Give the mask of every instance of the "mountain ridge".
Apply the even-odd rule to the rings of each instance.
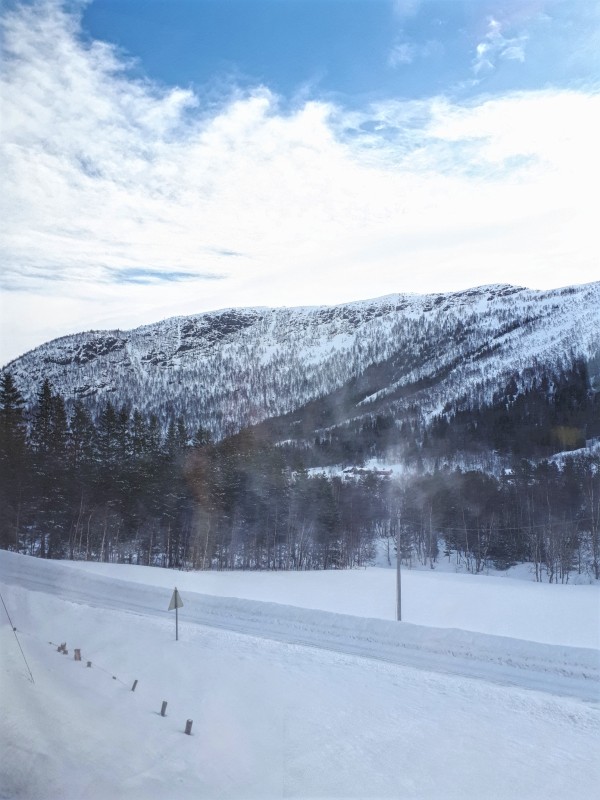
[[[508,376],[538,363],[550,366],[566,362],[575,355],[593,363],[600,352],[600,282],[549,290],[535,290],[497,283],[449,293],[397,294],[328,306],[230,308],[170,318],[128,330],[117,329],[70,334],[48,342],[6,364],[30,406],[43,379],[48,378],[69,404],[80,398],[95,414],[107,401],[157,413],[164,426],[173,416],[182,415],[190,427],[206,427],[219,439],[249,425],[283,414],[361,381],[365,392],[358,402],[366,415],[383,402],[399,405],[406,396],[428,416],[439,411],[447,400],[474,391],[479,402],[489,399]]]

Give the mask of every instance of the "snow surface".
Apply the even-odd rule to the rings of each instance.
[[[464,574],[434,570],[409,570],[402,568],[402,606],[403,620],[414,624],[471,631],[553,644],[600,649],[600,585],[568,585],[541,583],[506,577]],[[220,572],[185,572],[130,565],[67,561],[61,563],[72,569],[83,570],[109,578],[168,588],[175,586],[195,593],[260,601],[384,620],[396,620],[396,569],[372,567],[356,570],[287,572],[224,571]]]
[[[0,628],[0,688],[3,710],[0,725],[0,797],[45,800],[57,798],[177,800],[183,798],[563,798],[593,796],[600,779],[599,650],[570,645],[572,637],[586,642],[598,621],[598,587],[551,586],[499,578],[415,572],[406,573],[406,609],[427,605],[430,627],[362,615],[378,584],[394,577],[393,571],[379,569],[334,573],[177,573],[149,568],[55,563],[0,551],[0,587],[36,682],[32,685],[4,611]],[[514,624],[508,638],[458,630],[469,604],[449,602],[471,585],[470,603],[487,609],[491,624],[521,586],[519,613],[505,615]],[[518,639],[536,627],[534,594],[538,593],[554,626],[553,645]],[[180,641],[174,642],[174,614],[165,610],[175,581],[181,593]],[[182,734],[187,718],[194,719],[193,736]],[[56,643],[67,641],[69,656],[57,654]],[[82,649],[83,663],[71,659],[74,646]],[[168,700],[167,717],[159,715],[162,700]],[[445,604],[432,602],[448,591]]]

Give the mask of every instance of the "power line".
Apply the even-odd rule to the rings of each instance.
[[[553,527],[560,526],[575,525],[587,522],[596,522],[595,518],[587,518],[576,520],[549,521],[544,523],[526,524],[519,526],[497,527],[492,525],[491,530],[494,532],[516,532],[522,535],[526,535],[532,529]],[[464,526],[456,527],[440,524],[432,526],[439,531],[467,532],[480,533],[491,529],[488,523],[479,527],[468,527]],[[400,525],[407,525],[415,527],[421,527],[429,522],[426,520],[407,520],[400,517],[399,522]]]
[[[11,627],[16,640],[20,651],[27,668],[32,683],[35,683],[32,673],[26,658],[17,635],[17,630],[13,623],[1,593],[0,594],[0,598],[4,607],[6,613]]]

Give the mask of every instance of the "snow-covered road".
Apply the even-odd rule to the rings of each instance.
[[[478,679],[592,701],[600,701],[600,654],[598,650],[534,643],[514,638],[493,636],[455,629],[428,627],[245,599],[220,597],[186,591],[185,608],[181,613],[181,626],[203,625],[294,645],[313,647],[414,668]],[[3,552],[0,556],[0,581],[43,593],[55,595],[67,601],[100,608],[120,610],[146,616],[165,618],[172,589],[107,577],[77,568],[76,564],[58,564]]]
[[[114,564],[95,570],[0,552],[0,590],[18,630],[22,653],[3,611],[0,617],[0,798],[9,800],[271,800],[319,798],[365,800],[556,800],[592,796],[600,780],[600,703],[592,701],[598,685],[598,650],[362,617],[251,599],[219,597],[191,591],[204,576],[179,574],[185,606],[180,613],[180,641],[174,641],[174,618],[166,610],[172,589],[167,571],[134,568],[119,570],[120,576],[135,575],[135,580],[114,579]],[[258,577],[264,596],[283,598],[281,576],[275,593],[268,577]],[[232,575],[222,580],[241,594],[250,577]],[[314,587],[329,576],[304,575],[290,582]],[[358,572],[342,579],[359,591],[366,576]],[[301,602],[329,607],[329,599],[312,595]],[[69,656],[60,655],[50,642],[67,641]],[[572,620],[581,630],[596,618],[590,605],[587,620]],[[193,736],[182,735],[186,720],[194,719]],[[83,663],[73,660],[73,648],[81,648]],[[548,593],[567,604],[570,594]],[[159,715],[162,700],[168,701],[167,716]],[[570,637],[558,627],[556,641]],[[466,579],[469,590],[483,585]],[[36,681],[31,683],[23,655]]]

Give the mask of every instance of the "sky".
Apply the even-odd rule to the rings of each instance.
[[[452,291],[494,282],[545,288],[599,280],[597,201],[600,178],[600,5],[592,0],[222,0],[4,0],[1,8],[0,235],[0,365],[51,338],[83,330],[133,327],[172,316],[234,306],[320,305],[370,298],[392,293]]]

